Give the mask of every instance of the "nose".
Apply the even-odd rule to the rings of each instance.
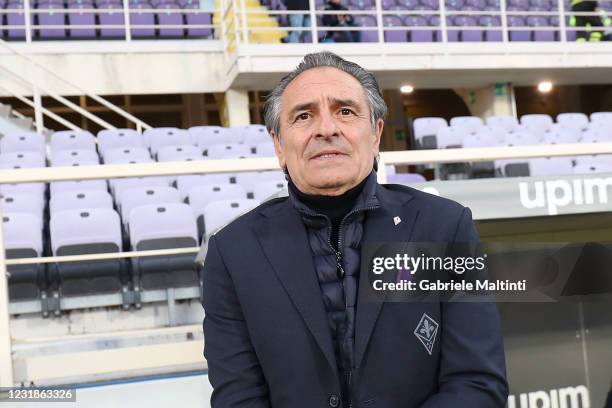
[[[333,115],[329,112],[324,112],[319,115],[319,120],[317,121],[317,125],[315,129],[315,136],[319,138],[329,138],[335,136],[339,136],[339,132],[336,121]]]

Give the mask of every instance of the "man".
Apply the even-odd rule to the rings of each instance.
[[[211,402],[213,408],[243,407],[302,408],[325,407],[380,408],[505,407],[507,395],[504,355],[497,309],[492,303],[390,303],[366,301],[364,295],[368,277],[359,273],[360,249],[367,243],[409,241],[432,242],[474,241],[478,239],[469,210],[454,202],[402,186],[379,186],[373,169],[378,152],[386,106],[374,76],[361,67],[326,51],[307,55],[297,68],[277,84],[265,104],[265,122],[274,140],[279,163],[289,177],[289,197],[269,201],[225,227],[210,239],[203,275],[203,291],[205,350],[213,392]],[[439,325],[439,335],[432,334],[430,347],[422,344],[414,333],[426,315],[430,325]]]
[[[298,28],[289,32],[288,42],[295,43],[303,42],[307,31],[302,29],[311,25],[311,18],[308,12],[309,8],[309,0],[286,0],[285,4],[288,10],[295,13],[289,14],[289,23],[292,28]],[[299,11],[303,11],[305,13],[299,13]]]
[[[323,26],[328,27],[354,27],[355,25],[353,17],[349,14],[344,13],[342,14],[325,14],[323,17]],[[327,31],[326,35],[322,42],[359,42],[360,40],[359,32],[355,31],[344,31]],[[342,5],[341,0],[328,0],[325,10],[337,12],[348,11],[346,7]]]
[[[603,31],[592,31],[592,27],[602,27],[603,25],[600,16],[596,15],[585,16],[583,15],[572,15],[570,21],[571,25],[578,27],[583,27],[583,30],[576,31],[576,41],[581,42],[587,41],[597,42],[602,39]],[[572,0],[571,5],[571,9],[572,13],[584,13],[586,12],[595,13],[597,6],[597,0]]]

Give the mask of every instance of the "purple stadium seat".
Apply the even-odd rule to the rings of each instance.
[[[408,184],[426,182],[425,177],[420,174],[416,173],[399,173],[395,174],[387,175],[387,184]]]
[[[521,124],[528,128],[530,130],[536,133],[542,133],[549,130],[552,126],[553,122],[552,118],[548,115],[542,114],[529,114],[521,116],[520,120]]]
[[[557,115],[557,122],[565,127],[570,128],[576,128],[582,130],[589,128],[589,121],[588,116],[582,113],[562,113]]]
[[[521,130],[510,133],[508,133],[504,136],[504,140],[503,144],[507,146],[511,146],[534,145],[540,143],[540,137],[531,132]]]
[[[79,191],[68,191],[59,193],[51,196],[50,203],[50,212],[52,215],[60,211],[69,210],[84,210],[94,208],[102,208],[113,209],[113,201],[111,195],[106,190],[83,190]]]
[[[485,27],[501,27],[501,21],[498,16],[479,16],[478,19],[478,25]],[[489,30],[484,30],[485,41],[490,42],[499,42],[503,41],[503,35],[501,30],[487,29]]]
[[[484,10],[487,5],[487,1],[485,0],[466,0],[466,6],[472,7],[473,8],[477,10]]]
[[[464,129],[469,133],[475,133],[482,129],[484,125],[482,120],[480,117],[472,116],[459,116],[451,118],[450,122],[450,126],[456,128],[460,128]]]
[[[374,9],[375,7],[375,1],[371,0],[349,0],[350,2],[351,7],[356,8],[362,10]]]
[[[0,150],[2,153],[11,152],[23,152],[30,151],[37,152],[44,155],[46,150],[45,143],[45,137],[34,132],[24,132],[22,133],[10,133],[3,136],[0,140]]]
[[[271,136],[264,125],[247,125],[242,127],[242,133],[243,143],[249,146],[254,146],[260,143],[273,141],[272,140]]]
[[[462,42],[479,42],[483,41],[484,37],[483,31],[478,29],[471,29],[467,28],[460,31],[460,38]],[[473,16],[465,16],[461,15],[457,16],[453,19],[453,25],[460,27],[478,27],[477,19]]]
[[[166,26],[180,26],[184,25],[182,13],[174,12],[174,10],[181,10],[177,5],[167,3],[156,6],[156,9],[161,10],[157,14],[158,21],[160,26],[159,29],[159,36],[162,37],[173,37],[171,38],[183,37],[184,33],[184,28],[172,27],[163,27]]]
[[[580,143],[601,143],[612,142],[612,132],[610,128],[604,127],[597,127],[588,129],[582,132],[580,139]]]
[[[580,138],[580,133],[574,132],[568,129],[555,129],[544,133],[542,140],[541,139],[542,144],[559,144],[574,143],[578,143]]]
[[[147,130],[143,134],[145,143],[150,149],[152,154],[156,155],[160,147],[164,146],[183,145],[193,144],[191,137],[186,130],[170,127],[164,127],[162,128],[155,128]]]
[[[122,223],[127,226],[129,222],[131,211],[143,205],[181,203],[182,201],[176,188],[167,186],[156,186],[152,187],[141,187],[131,188],[125,191],[122,199],[121,212]]]
[[[403,10],[414,10],[418,7],[419,3],[419,0],[397,0],[397,6],[401,6]],[[396,6],[391,5],[387,8],[390,10],[396,9]]]
[[[178,175],[176,184],[181,200],[185,200],[188,196],[192,188],[202,185],[213,184],[220,184],[235,183],[235,173],[211,173],[209,174],[179,176]]]
[[[84,191],[95,190],[108,191],[108,185],[106,180],[101,180],[98,179],[94,180],[80,180],[68,181],[54,182],[50,183],[50,191],[51,197],[58,194],[65,192],[72,191]]]
[[[156,28],[152,27],[155,23],[154,14],[150,12],[151,6],[147,4],[136,4],[130,7],[130,13],[131,35],[136,38],[151,38],[155,37]],[[138,26],[146,26],[148,27],[134,28]]]
[[[474,134],[467,135],[463,140],[462,146],[466,148],[473,147],[490,147],[503,145],[500,140],[503,136],[502,137],[497,133],[493,130],[489,128],[484,128]]]
[[[175,248],[192,248],[198,246],[198,238],[195,217],[193,210],[189,205],[182,203],[170,203],[166,204],[155,204],[140,206],[135,210],[131,212],[129,225],[131,249],[139,251]],[[134,287],[147,289],[162,289],[176,287],[199,286],[199,281],[197,268],[192,254],[180,254],[182,255],[161,256],[142,258],[132,258]]]
[[[445,6],[447,10],[458,10],[458,11],[462,10],[465,6],[465,1],[463,0],[445,0]]]
[[[120,252],[122,247],[122,240],[119,216],[114,210],[106,208],[94,208],[86,210],[68,210],[52,213],[50,221],[50,231],[52,251],[55,256],[95,253],[113,253]],[[65,296],[107,292],[118,292],[127,285],[127,276],[123,271],[121,259],[63,263],[54,264],[52,276],[56,276],[54,283],[60,287],[60,293]]]
[[[129,190],[133,188],[156,187],[166,187],[171,185],[172,178],[168,177],[159,176],[157,177],[150,177],[128,178],[114,179],[110,181],[111,189],[116,203],[118,207],[121,207],[124,194]]]
[[[530,0],[530,7],[533,11],[533,9],[538,9],[546,11],[555,10],[559,7],[557,7],[557,3],[556,1],[548,0]]]
[[[96,142],[93,134],[87,131],[59,131],[52,134],[51,139],[51,151],[56,152],[60,150],[90,150],[94,152],[96,151]]]
[[[531,41],[532,31],[528,30],[509,30],[509,41]],[[507,19],[509,27],[527,27],[526,21],[523,17],[517,16],[508,16]]]
[[[135,147],[145,147],[143,136],[133,129],[115,129],[111,130],[102,130],[97,133],[98,148],[102,157],[104,157],[108,150],[115,148],[120,148],[124,147],[128,148]]]
[[[408,30],[408,42],[433,42],[434,30],[429,30],[415,29],[413,30]],[[426,17],[420,16],[405,16],[404,21],[404,25],[410,27],[426,27],[428,26]]]
[[[397,1],[395,0],[381,0],[381,6],[383,10],[387,10],[391,8],[392,7],[397,5]]]
[[[76,149],[74,150],[59,150],[54,152],[51,159],[51,166],[55,167],[59,166],[82,165],[94,165],[99,164],[99,158],[96,152],[89,150]]]
[[[41,256],[43,252],[42,221],[34,215],[23,212],[13,213],[7,212],[3,214],[2,226],[4,237],[4,244],[7,259],[14,258],[28,258]],[[39,265],[7,266],[9,296],[9,300],[22,300],[39,298],[41,290],[46,289],[45,269]]]
[[[159,148],[157,155],[158,161],[162,162],[169,161],[193,161],[205,159],[204,158],[201,151],[198,147],[191,145],[179,145],[177,146],[163,146]]]
[[[612,112],[595,112],[590,115],[590,119],[592,124],[599,124],[606,125],[612,127]]]
[[[606,173],[612,173],[612,164],[603,163],[599,163],[595,162],[596,163],[584,164],[577,164],[573,169],[573,174]]]
[[[377,25],[376,17],[369,15],[354,15],[354,21],[357,26],[372,28],[375,29],[360,30],[361,36],[361,42],[378,42],[378,33],[376,29]]]
[[[30,152],[27,151],[23,152],[9,152],[0,154],[0,168],[6,169],[25,168],[37,168],[46,166],[46,160],[44,155],[38,152]]]
[[[236,144],[217,144],[211,145],[206,148],[203,153],[207,158],[212,159],[221,159],[244,158],[253,157],[253,154],[251,148],[244,144]]]
[[[583,165],[599,164],[606,165],[612,165],[612,154],[601,154],[599,155],[576,156],[575,161],[576,166]]]
[[[7,34],[8,32],[8,38],[14,39],[18,39],[25,38],[25,30],[23,27],[25,24],[25,18],[23,12],[23,4],[10,3],[6,6],[6,10],[11,12],[6,14],[6,19],[8,27]],[[31,24],[34,25],[34,16],[35,15],[31,14]],[[23,28],[17,28],[17,26],[21,26]]]
[[[509,7],[513,7],[517,8],[521,10],[527,10],[531,7],[530,6],[529,0],[508,0],[507,5]]]
[[[206,230],[204,222],[204,211],[207,205],[214,201],[231,200],[241,200],[247,198],[247,193],[243,187],[237,184],[229,184],[208,184],[196,186],[192,188],[189,194],[189,203],[192,207],[194,209],[198,227],[199,236],[202,236]]]
[[[438,129],[449,126],[448,125],[445,119],[437,117],[421,117],[423,118],[418,118],[413,121],[414,135],[417,149],[437,149],[436,136]]]
[[[534,41],[556,41],[556,31],[550,30],[541,30],[538,28],[543,28],[550,27],[549,21],[546,17],[542,16],[528,16],[526,20],[528,26],[535,28],[534,33]]]
[[[107,164],[116,164],[139,163],[144,163],[153,161],[147,148],[143,147],[127,147],[121,148],[109,148],[104,156],[104,162]]]
[[[573,168],[572,159],[569,157],[549,157],[545,158],[535,158],[529,159],[529,166],[530,176],[540,176],[563,175],[569,175],[573,173]]]
[[[96,30],[93,26],[96,24],[94,12],[79,11],[78,13],[72,13],[68,14],[68,24],[70,25],[69,32],[71,38],[96,38]],[[74,10],[82,10],[93,9],[93,4],[73,4],[68,7]],[[92,27],[82,28],[75,28],[75,27],[87,25]]]
[[[407,42],[407,30],[385,30],[384,33],[385,42]],[[383,23],[384,27],[405,27],[400,17],[395,15],[384,15],[383,18]]]
[[[576,27],[571,27],[570,22],[570,17],[566,17],[566,37],[567,41],[575,41],[576,37],[576,31],[572,30]],[[550,26],[557,27],[559,27],[559,20],[558,16],[551,16],[548,18]],[[570,8],[569,7],[564,10],[570,10]]]
[[[280,171],[263,171],[261,172],[240,172],[236,173],[235,178],[236,184],[241,185],[246,191],[249,195],[254,193],[254,187],[257,183],[265,181],[276,181],[281,182],[286,181],[284,174]]]
[[[427,7],[428,10],[438,10],[439,8],[439,0],[420,0],[419,4],[422,6]],[[418,7],[414,8],[417,9],[418,9]]]
[[[186,22],[188,26],[195,25],[212,25],[212,12],[187,12],[185,14]],[[196,27],[187,27],[187,37],[212,37],[213,33],[213,29],[204,27],[200,28]],[[198,4],[186,4],[183,8],[187,11],[195,10],[200,8]]]
[[[98,12],[98,16],[100,25],[100,37],[105,38],[125,38],[125,29],[118,27],[103,27],[113,25],[120,26],[124,26],[125,24],[123,8],[121,4],[105,3],[97,6],[104,10]]]
[[[258,157],[276,157],[275,146],[273,142],[265,142],[261,143],[258,143],[255,147],[255,155]]]
[[[254,198],[262,202],[270,198],[271,196],[276,195],[282,191],[286,191],[288,186],[287,181],[273,180],[269,180],[256,183],[253,189]]]
[[[486,119],[486,124],[491,128],[504,129],[502,130],[506,132],[510,132],[516,129],[519,125],[518,121],[515,117],[511,116],[500,115],[498,116],[491,116]]]
[[[438,129],[436,135],[437,149],[451,148],[455,148],[462,147],[463,139],[468,133],[465,128],[459,128],[450,126],[448,127],[443,127]]]
[[[33,215],[38,218],[40,225],[40,230],[42,230],[43,224],[43,213],[45,205],[45,200],[43,196],[23,193],[12,193],[0,197],[0,205],[3,214],[10,213],[25,213]]]
[[[208,204],[204,210],[204,215],[205,233],[208,235],[221,228],[234,219],[259,205],[259,201],[254,199],[237,199],[235,200],[228,200],[216,201]]]
[[[567,133],[571,135],[572,140],[579,140],[583,131],[583,129],[578,127],[572,126],[567,126],[564,124],[558,123],[554,123],[548,131],[549,132],[558,132]],[[588,125],[587,128],[591,128]]]
[[[40,2],[37,9],[44,10],[51,10],[49,11],[42,11],[38,13],[38,18],[39,26],[38,32],[41,39],[46,39],[66,38],[66,32],[64,28],[47,28],[44,26],[54,26],[65,25],[65,13],[63,13],[64,8],[62,4],[58,4],[53,2]]]
[[[202,149],[206,148],[208,146],[215,144],[242,143],[243,139],[242,132],[234,131],[236,130],[217,126],[197,126],[189,128],[188,132],[193,142]]]

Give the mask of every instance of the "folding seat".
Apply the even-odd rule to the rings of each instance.
[[[529,163],[529,159],[503,159],[501,160],[495,160],[494,164],[497,174],[504,177],[528,177],[530,174]]]
[[[203,150],[208,146],[215,144],[223,144],[242,143],[243,139],[242,132],[231,130],[227,128],[216,126],[198,126],[189,128],[188,132],[191,136],[193,143]]]
[[[498,116],[491,116],[486,119],[486,123],[490,128],[494,128],[503,129],[504,132],[510,132],[516,129],[519,125],[518,121],[515,117],[511,116],[500,115]]]
[[[369,15],[354,15],[353,18],[356,26],[364,27],[370,29],[364,29],[360,30],[360,42],[378,42],[377,21],[375,16]]]
[[[562,113],[557,115],[557,123],[562,125],[568,128],[576,128],[582,130],[588,129],[589,125],[589,121],[588,116],[582,113]]]
[[[156,14],[159,22],[159,36],[163,38],[180,38],[184,36],[184,27],[179,27],[180,26],[184,26],[183,14],[177,11],[181,10],[178,5],[165,3],[155,7],[159,10]],[[165,27],[167,26],[173,26],[171,27]]]
[[[131,188],[125,191],[122,198],[121,213],[122,221],[125,226],[129,223],[130,215],[132,210],[143,205],[158,204],[165,204],[180,203],[181,201],[177,188],[166,186],[156,186],[152,187],[143,187]]]
[[[9,152],[0,154],[0,168],[6,169],[17,168],[38,168],[46,166],[46,160],[44,154],[40,152],[30,151],[26,151],[22,152]]]
[[[90,10],[94,8],[93,4],[85,4],[69,3],[69,7],[73,12],[68,15],[69,33],[71,38],[87,39],[96,37],[96,29],[95,13],[90,11],[84,11],[86,10]],[[89,26],[82,28],[76,28],[80,26]],[[79,12],[75,14],[74,10],[79,10]]]
[[[108,191],[108,185],[106,180],[95,179],[93,180],[75,180],[71,181],[51,182],[50,185],[50,193],[51,197],[52,197],[63,192],[76,191],[84,191],[95,190]]]
[[[51,149],[52,153],[62,150],[90,150],[94,152],[96,151],[96,144],[95,137],[89,131],[59,131],[52,134],[51,139]]]
[[[535,134],[530,132],[521,130],[516,132],[508,133],[504,136],[504,140],[503,144],[507,146],[512,146],[533,145],[538,144],[541,140]]]
[[[437,146],[438,149],[453,148],[458,148],[462,147],[463,139],[468,133],[467,128],[450,126],[448,127],[443,127],[438,129],[436,134]]]
[[[529,159],[529,168],[530,176],[541,176],[564,175],[569,175],[573,173],[573,165],[571,157],[546,157],[544,158],[535,158]]]
[[[257,200],[253,199],[237,199],[233,200],[224,200],[212,202],[205,207],[204,212],[204,223],[206,227],[205,235],[209,236],[239,216],[257,207],[261,203]]]
[[[243,143],[249,146],[256,146],[258,143],[269,142],[273,139],[264,125],[253,124],[255,125],[247,125],[242,127],[242,133]]]
[[[104,156],[104,160],[106,164],[111,164],[140,163],[152,162],[153,160],[148,149],[144,147],[122,147],[118,148],[111,148],[107,150]]]
[[[569,129],[560,128],[556,128],[544,133],[543,137],[541,141],[542,144],[557,144],[578,143],[580,138],[580,132],[575,132]]]
[[[524,29],[519,30],[515,30],[509,29],[509,41],[518,41],[516,42],[525,41],[532,41],[532,31]],[[513,27],[523,28],[528,27],[524,17],[520,16],[513,15],[507,17],[508,27],[512,28]]]
[[[585,163],[579,164],[573,167],[573,174],[587,174],[594,173],[592,174],[603,173],[612,173],[612,164],[594,162],[589,164]]]
[[[426,182],[425,177],[420,174],[416,173],[396,173],[398,174],[388,175],[387,178],[387,184],[408,184]]]
[[[599,164],[612,164],[612,154],[600,154],[596,155],[576,156],[575,159],[575,164],[578,165],[598,163]]]
[[[4,247],[7,259],[40,257],[43,253],[42,220],[34,214],[23,212],[12,213],[6,212],[3,216],[2,226],[3,230]],[[43,264],[29,264],[7,266],[9,299],[15,301],[39,298],[42,291],[46,291],[46,279],[45,268]]]
[[[489,27],[501,27],[501,19],[497,16],[484,15],[478,17],[478,25],[484,27],[488,27],[490,28],[484,31],[484,38],[486,42],[499,42],[503,41],[503,35],[501,30],[492,29]]]
[[[403,9],[408,10],[414,10],[419,5],[419,1],[417,0],[397,0],[397,6],[401,6]],[[390,5],[388,9],[391,10],[396,9],[394,5]]]
[[[384,34],[385,42],[406,42],[408,39],[408,35],[406,30],[389,30],[385,29]],[[398,28],[399,27],[405,27],[404,23],[400,17],[396,15],[384,15],[383,18],[383,26],[386,27]]]
[[[253,189],[253,197],[261,202],[263,202],[270,198],[271,196],[279,194],[281,191],[286,193],[288,186],[287,181],[275,180],[268,180],[256,183]]]
[[[178,146],[163,146],[158,150],[157,157],[159,162],[170,161],[195,161],[204,159],[202,153],[198,147],[191,145],[180,145]]]
[[[551,25],[547,17],[543,16],[528,16],[526,19],[527,26],[534,27],[534,41],[543,42],[547,41],[552,42],[556,41],[557,31],[546,29],[552,26]]]
[[[437,117],[422,117],[414,120],[413,124],[415,143],[417,149],[437,149],[436,136],[438,129],[448,126],[445,119]]]
[[[37,12],[39,25],[40,25],[38,31],[40,39],[49,39],[66,38],[66,30],[63,28],[47,28],[44,26],[58,26],[65,25],[65,13],[63,13],[64,8],[63,4],[60,4],[52,2],[43,2],[39,3],[36,11],[41,10],[50,10],[48,11],[41,11]]]
[[[258,143],[255,148],[255,152],[256,151],[255,155],[259,157],[276,157],[275,147],[273,142],[265,142],[261,143]]]
[[[388,10],[392,7],[397,5],[397,4],[396,0],[382,0],[381,3],[382,9],[384,10]]]
[[[155,21],[154,14],[150,12],[151,8],[150,4],[135,4],[130,7],[130,13],[131,35],[135,38],[154,38],[156,30],[154,29]],[[147,26],[145,27],[138,28],[138,26]]]
[[[66,210],[85,210],[95,208],[102,208],[113,209],[113,201],[111,195],[105,190],[98,189],[98,190],[65,191],[51,196],[50,203],[50,212],[52,215],[58,212]]]
[[[360,10],[373,9],[375,8],[375,2],[372,0],[349,0],[350,4],[349,8],[356,8]]]
[[[131,248],[135,251],[141,251],[177,248],[192,248],[198,246],[197,228],[193,209],[189,205],[182,203],[170,203],[168,204],[151,204],[138,207],[130,213],[129,227]],[[141,289],[161,289],[179,287],[198,286],[200,281],[194,254],[175,255],[132,258],[132,271],[135,291]]]
[[[594,124],[604,124],[612,128],[612,112],[595,112],[590,115],[591,123]]]
[[[195,27],[196,25],[201,26],[212,26],[213,21],[212,20],[213,13],[210,11],[195,12],[200,9],[199,3],[186,3],[182,8],[186,11],[185,16],[187,27],[187,36],[191,38],[206,38],[214,36],[212,27]]]
[[[23,28],[25,24],[25,16],[23,12],[24,8],[22,3],[10,3],[6,5],[6,10],[11,12],[6,14],[7,30],[8,38],[13,39],[21,39],[25,38],[25,29]],[[31,14],[31,24],[34,25],[34,14]]]
[[[445,0],[445,5],[446,9],[451,10],[462,10],[465,6],[465,1],[463,0]]]
[[[85,165],[95,165],[99,164],[99,157],[95,151],[89,150],[76,149],[74,150],[59,150],[54,152],[51,158],[51,166],[55,167],[62,166]]]
[[[122,240],[119,216],[114,210],[106,208],[93,208],[85,210],[69,210],[59,211],[51,214],[50,223],[50,232],[52,252],[56,256],[79,255],[105,253],[117,253],[122,251]],[[86,295],[97,293],[113,293],[118,292],[127,293],[129,285],[129,277],[123,260],[119,259],[59,263],[50,265],[49,272],[49,279],[54,288],[58,290],[60,296]],[[124,298],[124,307],[127,299]]]
[[[581,133],[580,142],[585,143],[599,143],[612,142],[612,129],[605,127],[598,127],[596,128],[588,129]]]
[[[108,2],[109,3],[97,4],[98,10],[98,17],[100,25],[100,38],[124,38],[126,32],[124,28],[125,23],[123,7],[121,4]],[[117,27],[110,27],[112,26],[119,26]]]
[[[97,135],[98,147],[101,156],[105,158],[106,153],[111,149],[118,148],[122,148],[145,147],[143,136],[133,129],[116,129],[112,130],[100,130]]]
[[[211,184],[220,184],[235,183],[235,173],[209,173],[211,174],[188,175],[182,176],[178,176],[176,183],[181,200],[185,200],[188,196],[192,188],[196,186]]]
[[[2,213],[26,213],[34,215],[40,220],[41,227],[42,229],[44,206],[45,208],[45,200],[43,196],[17,192],[4,195],[0,198],[0,205],[2,209]]]
[[[521,116],[520,120],[521,124],[527,128],[534,133],[539,134],[543,133],[547,131],[551,128],[553,124],[553,120],[549,115],[543,114],[529,114]]]
[[[484,30],[475,29],[473,28],[478,27],[477,17],[473,16],[466,16],[460,15],[453,18],[453,25],[459,27],[472,27],[460,30],[459,37],[462,42],[482,42],[484,39]]]
[[[204,211],[207,205],[214,201],[231,200],[242,200],[247,198],[246,190],[241,186],[237,184],[207,184],[195,186],[191,189],[188,197],[190,206],[193,208],[196,218],[198,230],[198,236],[202,237],[205,232],[209,231],[206,227],[204,221]]]
[[[172,179],[169,177],[157,176],[159,177],[152,176],[147,177],[127,178],[114,179],[110,181],[111,189],[118,208],[121,208],[123,197],[126,191],[133,188],[156,187],[166,187],[171,185]]]
[[[434,30],[424,30],[419,28],[428,27],[427,19],[423,16],[405,16],[403,22],[405,26],[410,27],[417,27],[420,29],[413,29],[407,31],[407,40],[410,42],[433,42],[434,38]]]
[[[9,133],[4,135],[0,140],[0,150],[2,153],[15,152],[37,152],[43,155],[45,154],[46,149],[44,136],[33,132],[24,132],[22,133]]]
[[[486,0],[466,0],[466,6],[473,8],[477,10],[484,10],[487,5],[487,4]]]
[[[44,200],[46,189],[46,183],[21,183],[19,184],[0,184],[0,195],[4,196],[8,196],[18,194],[25,194],[37,197],[36,200]]]
[[[254,192],[254,186],[258,183],[264,181],[275,181],[282,182],[286,181],[285,176],[281,171],[263,171],[259,172],[255,171],[249,171],[245,172],[240,172],[236,173],[235,178],[235,182],[243,187],[246,191],[250,198]]]
[[[246,144],[214,144],[216,145],[211,145],[206,148],[203,153],[208,159],[227,159],[248,158],[254,156],[251,150]]]
[[[545,11],[549,11],[557,8],[556,0],[554,3],[550,0],[530,0],[530,9],[540,9]]]
[[[160,147],[167,146],[186,145],[193,144],[191,137],[185,130],[171,127],[167,127],[165,128],[155,128],[147,130],[143,134],[146,146],[148,145],[153,155],[156,155]]]
[[[482,120],[480,117],[472,116],[460,116],[451,118],[450,123],[451,127],[459,129],[463,129],[469,133],[475,133],[481,130],[484,125]]]
[[[419,3],[420,6],[422,6],[426,7],[430,10],[438,10],[439,8],[439,1],[437,0],[420,0]],[[413,8],[416,10],[419,6],[417,6]]]

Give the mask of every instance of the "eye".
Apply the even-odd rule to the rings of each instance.
[[[301,113],[296,117],[296,120],[307,120],[309,117],[309,113],[305,112]]]
[[[340,112],[342,116],[343,115],[345,116],[353,114],[353,111],[351,109],[347,108],[342,108]]]

